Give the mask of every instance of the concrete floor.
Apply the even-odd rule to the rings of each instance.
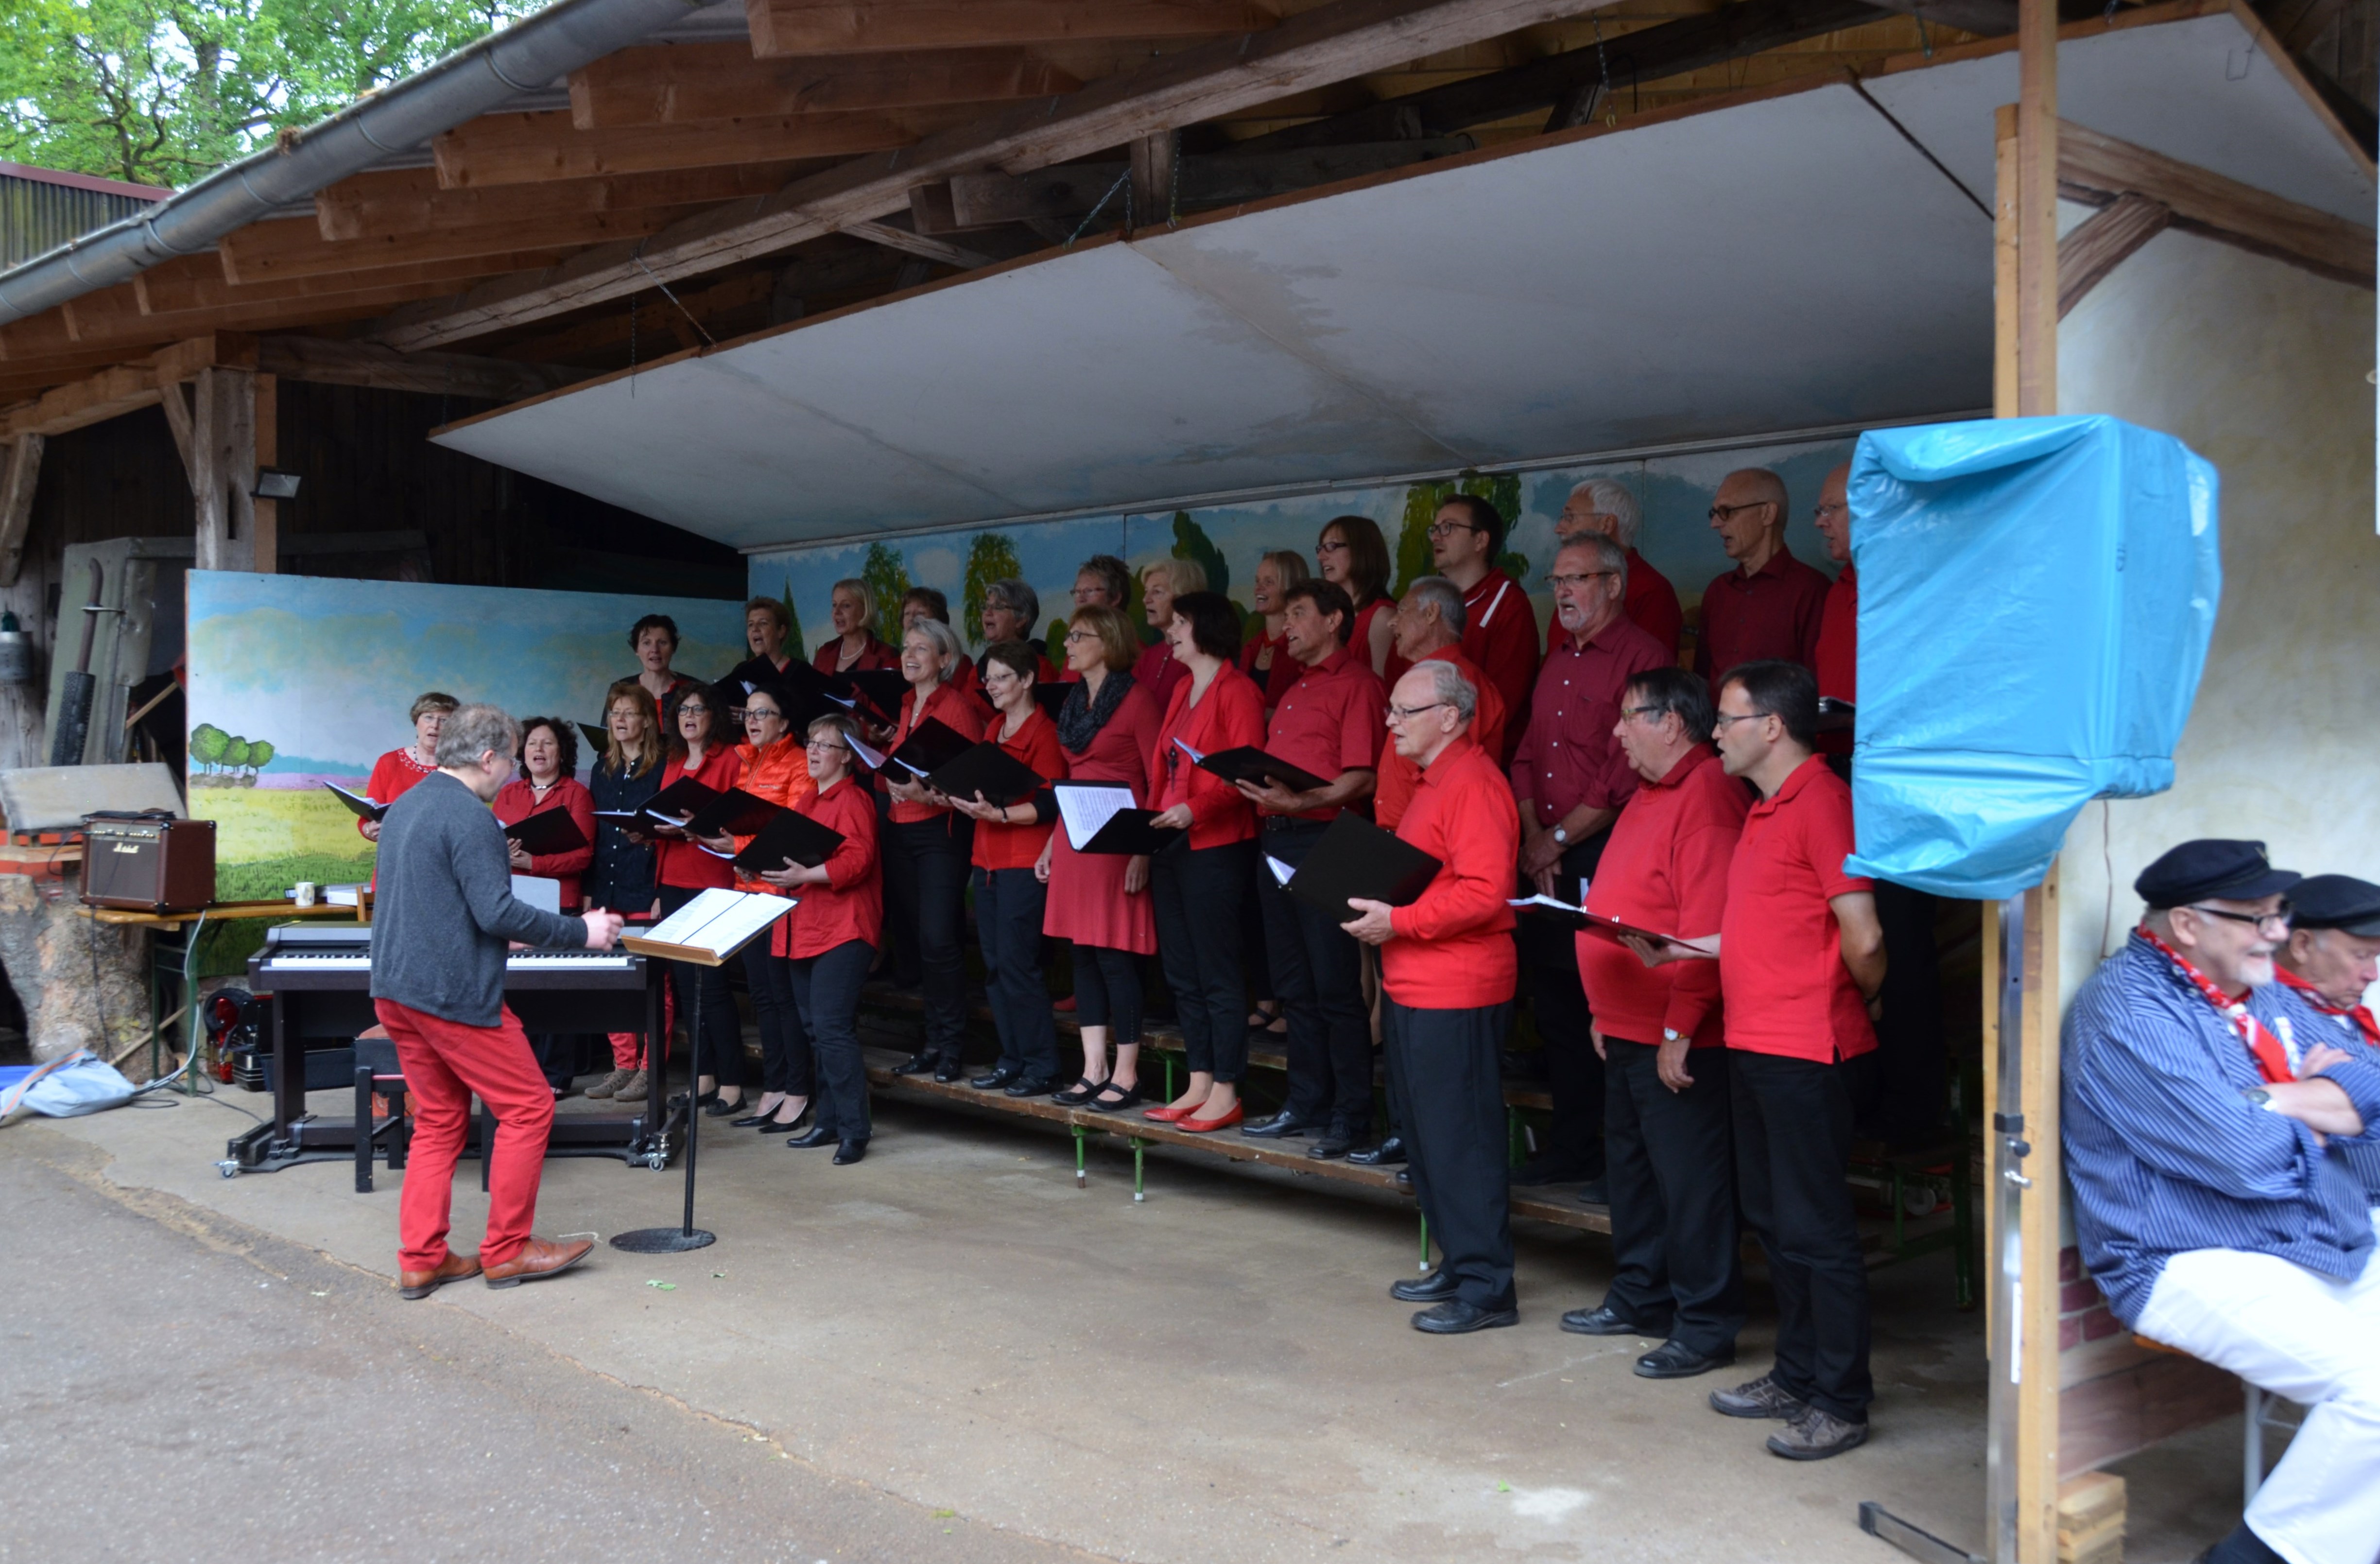
[[[1068,1142],[1045,1131],[970,1115],[883,1106],[868,1161],[850,1169],[738,1130],[706,1137],[698,1220],[720,1242],[687,1255],[636,1258],[606,1248],[573,1276],[501,1293],[470,1283],[414,1305],[379,1290],[394,1269],[395,1178],[359,1196],[342,1164],[221,1179],[212,1161],[264,1099],[227,1091],[218,1098],[0,1131],[0,1161],[74,1142],[80,1184],[207,1244],[322,1258],[374,1329],[455,1342],[471,1384],[541,1409],[554,1399],[544,1379],[642,1399],[643,1461],[622,1484],[706,1482],[752,1506],[755,1525],[709,1533],[706,1557],[788,1558],[763,1520],[793,1513],[809,1558],[919,1557],[887,1546],[920,1516],[952,1529],[952,1558],[1010,1558],[990,1544],[1026,1537],[1101,1557],[1201,1564],[1221,1558],[1892,1560],[1902,1556],[1855,1530],[1864,1498],[1971,1548],[1982,1545],[1982,1320],[1954,1311],[1945,1255],[1876,1274],[1876,1438],[1845,1459],[1795,1467],[1764,1452],[1766,1430],[1709,1413],[1704,1391],[1765,1369],[1768,1323],[1755,1314],[1738,1375],[1657,1386],[1627,1372],[1641,1344],[1562,1335],[1559,1312],[1600,1296],[1607,1265],[1601,1239],[1532,1226],[1521,1232],[1521,1326],[1447,1340],[1413,1333],[1386,1284],[1415,1269],[1411,1209],[1277,1173],[1151,1155],[1148,1201],[1131,1201],[1129,1156],[1095,1150],[1089,1188],[1075,1189]],[[2237,1518],[2237,1423],[2132,1460],[2134,1564],[2187,1559]],[[547,1164],[539,1230],[601,1234],[678,1220],[680,1177],[587,1159]],[[259,1380],[269,1363],[214,1331],[152,1328],[212,1316],[171,1265],[121,1323],[120,1350],[192,1343],[192,1384]],[[522,1475],[492,1494],[575,1484],[579,1421],[472,1440]],[[655,1558],[649,1538],[564,1520],[573,1558]],[[295,1357],[299,1385],[360,1394],[344,1353],[312,1347]],[[398,1414],[427,1443],[455,1407],[400,1384]],[[0,1506],[0,1558],[114,1558],[112,1549],[10,1551],[22,1514]],[[331,1500],[265,1484],[253,1501],[299,1520]],[[484,1218],[470,1162],[455,1195],[458,1242]],[[42,1210],[7,1202],[12,1255]],[[741,1451],[782,1451],[778,1467],[737,1473]],[[74,1289],[43,1287],[35,1297],[70,1313]],[[701,1533],[691,1512],[670,1511],[688,1541]]]

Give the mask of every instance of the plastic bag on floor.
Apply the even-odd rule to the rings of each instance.
[[[77,1117],[121,1106],[133,1098],[137,1089],[124,1075],[86,1050],[79,1050],[35,1068],[0,1092],[0,1118],[21,1107],[51,1117]]]

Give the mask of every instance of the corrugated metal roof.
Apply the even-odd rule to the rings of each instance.
[[[0,163],[0,266],[10,266],[121,218],[146,210],[171,191],[14,164]]]

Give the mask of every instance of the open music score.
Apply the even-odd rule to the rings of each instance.
[[[709,888],[643,935],[621,936],[620,947],[636,954],[709,966],[721,966],[747,943],[793,910],[796,898]]]
[[[516,970],[565,966],[577,969],[625,969],[633,965],[634,956],[608,950],[535,950],[511,952],[506,959],[507,969]],[[369,970],[371,964],[369,949],[352,950],[281,950],[266,958],[263,965],[269,969],[298,967],[314,969],[334,968]]]

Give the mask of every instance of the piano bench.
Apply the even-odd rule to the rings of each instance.
[[[373,1189],[373,1164],[376,1142],[382,1132],[386,1133],[388,1163],[392,1172],[404,1169],[410,1128],[405,1115],[406,1082],[394,1043],[383,1028],[374,1027],[355,1038],[355,1187],[358,1193],[370,1193]],[[377,1092],[390,1099],[387,1124],[376,1130],[372,1122],[372,1098]]]

